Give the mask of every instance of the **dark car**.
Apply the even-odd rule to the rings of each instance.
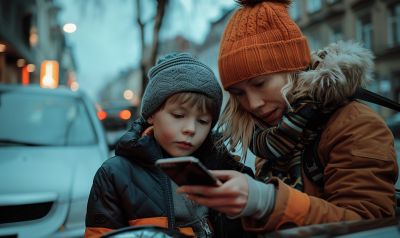
[[[131,122],[137,117],[137,107],[126,102],[113,102],[115,103],[108,104],[104,106],[97,106],[97,113],[98,117],[101,121],[106,132],[107,142],[108,146],[110,150],[110,156],[114,155],[113,154],[113,150],[117,142],[123,134],[127,131],[129,127]]]
[[[100,110],[98,111],[98,115],[106,131],[111,131],[126,130],[128,127],[131,120],[136,117],[137,107],[126,103],[115,103],[102,106]]]

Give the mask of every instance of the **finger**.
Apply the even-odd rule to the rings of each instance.
[[[223,181],[226,181],[236,176],[237,176],[236,171],[228,170],[210,170],[210,171],[214,176]]]
[[[190,186],[188,185],[179,187],[176,191],[178,193],[184,193],[190,195],[199,195],[203,197],[207,197],[211,198],[216,197],[230,197],[228,196],[234,197],[238,196],[240,193],[239,188],[235,188],[237,187],[227,184],[222,184],[224,185],[218,187],[204,186]]]
[[[178,187],[176,190],[177,193],[181,193],[198,194],[205,194],[205,190],[206,191],[210,189],[210,186],[192,185],[185,185]],[[211,189],[213,188],[212,186]]]
[[[225,198],[217,199],[209,199],[204,197],[198,196],[194,196],[188,195],[187,198],[199,204],[219,211],[228,214],[238,214],[243,210],[245,206],[245,202],[232,199]]]
[[[187,198],[197,203],[210,207],[231,207],[240,208],[245,207],[246,203],[245,199],[241,198],[233,197],[219,197],[210,199],[209,197],[205,197],[200,195],[193,195],[189,194],[191,195],[187,195]]]

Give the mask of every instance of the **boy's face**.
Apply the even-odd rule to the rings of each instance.
[[[202,112],[195,107],[191,107],[187,105],[177,102],[172,103],[167,100],[167,101],[163,108],[154,113],[147,121],[154,126],[154,136],[157,141],[166,152],[173,157],[186,156],[191,154],[197,150],[201,146],[208,134],[211,128],[212,118],[211,114]]]

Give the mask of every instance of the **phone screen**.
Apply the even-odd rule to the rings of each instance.
[[[217,186],[220,184],[219,180],[212,175],[197,159],[188,157],[190,159],[182,158],[181,160],[174,158],[172,161],[168,161],[168,159],[163,159],[159,160],[156,164],[179,186],[186,185],[200,185]]]

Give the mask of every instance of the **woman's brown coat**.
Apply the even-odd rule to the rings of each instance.
[[[324,187],[320,189],[303,175],[304,183],[304,192],[297,191],[276,178],[272,178],[271,182],[276,185],[276,204],[271,214],[260,220],[243,219],[244,227],[249,230],[262,232],[275,230],[290,224],[300,226],[341,221],[387,217],[395,216],[395,189],[394,185],[397,179],[398,169],[394,147],[394,139],[392,134],[381,117],[367,106],[359,102],[348,100],[347,96],[352,94],[356,88],[362,85],[371,78],[372,56],[368,51],[356,45],[343,43],[332,45],[313,54],[313,69],[300,75],[298,85],[302,85],[303,94],[308,94],[330,106],[332,101],[343,102],[342,106],[330,117],[322,132],[318,152],[319,158],[324,166]],[[258,159],[256,165],[256,172],[261,167],[264,160]]]

